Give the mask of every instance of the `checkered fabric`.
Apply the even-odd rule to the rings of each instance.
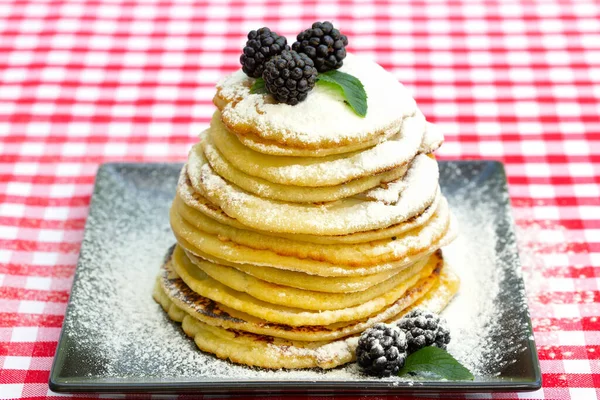
[[[522,1],[484,0],[339,2],[332,0],[253,1],[137,0],[3,0],[0,9],[0,398],[54,398],[46,385],[73,277],[96,170],[105,161],[181,161],[213,112],[212,98],[216,79],[238,68],[238,60],[247,30],[266,25],[290,38],[316,20],[330,19],[349,36],[351,51],[373,57],[412,90],[423,112],[445,132],[447,141],[439,153],[442,159],[499,159],[506,165],[545,387],[535,393],[458,396],[462,398],[560,399],[595,400],[600,392],[600,41],[600,4],[593,0]]]

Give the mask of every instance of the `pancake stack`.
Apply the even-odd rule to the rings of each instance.
[[[458,278],[446,267],[440,248],[455,238],[456,224],[438,187],[438,165],[432,153],[443,143],[443,136],[424,118],[407,90],[390,74],[368,59],[349,54],[340,70],[359,78],[368,96],[368,111],[365,117],[357,116],[335,89],[318,84],[305,101],[293,106],[275,103],[269,95],[250,93],[254,80],[239,71],[219,81],[214,102],[217,107],[209,128],[201,134],[199,143],[194,146],[181,173],[169,219],[178,244],[169,252],[157,280],[154,296],[173,320],[178,321],[200,349],[237,363],[268,368],[331,368],[353,360],[359,334],[377,322],[393,322],[417,305],[439,313],[458,290]]]

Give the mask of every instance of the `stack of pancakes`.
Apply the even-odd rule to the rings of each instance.
[[[186,166],[182,170],[169,219],[178,243],[167,257],[157,280],[154,296],[173,320],[182,322],[184,331],[193,338],[200,349],[237,363],[268,368],[330,368],[352,361],[359,333],[378,322],[393,322],[417,305],[439,313],[458,290],[458,280],[445,266],[440,248],[455,237],[455,223],[438,185],[438,166],[432,154],[443,142],[443,136],[423,117],[409,93],[393,76],[368,59],[348,55],[341,70],[360,79],[368,96],[368,112],[365,118],[357,116],[334,88],[317,85],[305,101],[295,106],[274,103],[270,95],[250,93],[253,80],[240,71],[220,81],[214,101],[218,108],[208,128],[190,152]]]

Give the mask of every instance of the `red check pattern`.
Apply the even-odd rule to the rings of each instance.
[[[332,0],[253,1],[131,0],[6,0],[0,4],[0,398],[54,398],[47,381],[71,285],[95,175],[99,163],[116,160],[139,161],[181,161],[214,110],[211,102],[217,78],[238,68],[238,59],[247,30],[266,25],[290,38],[316,20],[330,19],[349,36],[351,51],[371,56],[412,89],[424,114],[442,127],[448,138],[439,155],[445,159],[498,159],[506,164],[545,387],[536,393],[457,396],[478,399],[596,399],[600,393],[600,32],[600,4],[593,0],[516,1],[484,0],[339,2]]]

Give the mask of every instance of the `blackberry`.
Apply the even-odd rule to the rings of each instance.
[[[433,346],[445,349],[450,341],[450,332],[445,326],[445,321],[435,314],[421,309],[416,309],[405,315],[398,323],[399,328],[405,332],[407,340],[409,354],[414,352],[426,346]]]
[[[407,347],[407,342],[404,332],[396,326],[383,323],[379,323],[363,332],[358,342],[356,352],[358,364],[367,374],[378,376],[389,376],[398,372],[404,365],[407,355],[406,351]]]
[[[313,60],[318,71],[323,72],[340,68],[343,64],[343,60],[346,56],[346,51],[345,47],[349,44],[346,36],[341,34],[339,30],[334,28],[331,22],[326,21],[324,22],[317,22],[313,23],[312,28],[305,30],[297,35],[297,41],[292,45],[292,49],[300,53],[305,53]]]
[[[262,76],[265,82],[265,87],[267,91],[273,95],[278,102],[295,105],[306,99],[308,93],[315,85],[318,74],[313,62],[307,55],[293,51],[284,50],[281,54],[270,59],[265,65]]]
[[[272,31],[268,27],[264,27],[257,30],[253,30],[248,33],[248,39],[244,48],[240,60],[243,72],[250,77],[257,78],[261,77],[264,69],[264,64],[272,57],[279,54],[284,50],[289,50],[286,38]]]

